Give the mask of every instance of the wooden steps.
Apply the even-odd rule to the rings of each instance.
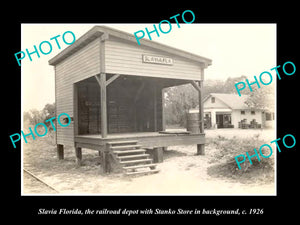
[[[136,149],[134,150],[127,150],[117,151],[113,151],[113,153],[120,155],[130,153],[137,153],[146,152],[146,150],[144,149]]]
[[[130,164],[135,164],[147,162],[152,163],[152,159],[138,159],[140,160],[135,160],[121,161],[118,163],[123,164],[127,164],[125,165]]]
[[[146,153],[142,154],[134,154],[123,156],[117,156],[117,158],[121,160],[135,158],[148,158],[149,154],[144,154]]]
[[[125,150],[136,149],[141,147],[141,145],[123,145],[119,146],[112,146],[111,149],[114,150]]]
[[[141,148],[141,145],[138,144],[138,141],[134,140],[128,140],[124,141],[108,142],[110,146],[110,150],[118,164],[122,167],[124,175],[143,175],[157,173],[160,171],[156,168],[157,164],[154,164],[152,159],[151,159],[149,154],[145,154],[146,150]]]

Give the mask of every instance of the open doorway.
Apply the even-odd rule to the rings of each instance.
[[[162,88],[155,78],[149,78],[134,76],[128,76],[122,75],[113,82],[107,87],[107,130],[109,134],[121,133],[144,132],[151,132],[160,131],[162,128]],[[94,77],[91,77],[75,84],[77,96],[77,113],[78,117],[77,121],[78,125],[78,135],[89,134],[101,134],[101,103],[100,89],[99,85]],[[107,75],[108,80],[112,75]]]
[[[231,122],[231,113],[216,113],[216,123],[218,128],[233,128],[233,126]]]

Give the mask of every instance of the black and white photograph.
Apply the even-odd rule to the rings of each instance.
[[[7,127],[6,144],[3,157],[2,182],[5,208],[1,213],[11,222],[39,222],[72,223],[112,223],[116,220],[124,223],[135,220],[160,223],[165,219],[170,223],[174,219],[178,222],[214,223],[218,218],[223,224],[227,218],[230,223],[249,221],[259,224],[266,217],[268,222],[282,218],[291,218],[297,216],[297,207],[292,204],[297,192],[297,84],[296,76],[297,72],[295,6],[287,2],[265,6],[261,3],[226,2],[225,7],[215,2],[198,2],[198,7],[189,7],[173,3],[158,4],[149,2],[114,2],[112,9],[105,2],[66,2],[68,7],[56,3],[45,7],[41,4],[31,8],[19,6],[8,10],[9,17],[3,18],[4,55],[3,92],[3,110],[8,116],[2,117]]]
[[[11,137],[12,145],[21,141],[22,149],[22,195],[205,195],[272,195],[276,195],[276,143],[271,143],[276,137],[276,73],[272,68],[276,67],[276,24],[194,24],[165,22],[158,25],[150,24],[21,24],[21,52],[16,55],[16,64],[22,64],[22,133]],[[293,73],[293,64],[288,62],[285,66],[287,73]],[[292,141],[291,137],[286,137],[286,141]]]

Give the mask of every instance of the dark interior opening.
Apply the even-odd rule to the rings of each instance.
[[[78,114],[78,134],[96,134],[101,133],[101,127],[100,104],[100,91],[98,83],[94,79],[90,78],[80,82],[77,84]]]
[[[187,82],[184,80],[176,80],[134,76],[128,76],[122,75],[107,86],[107,124],[108,133],[152,132],[161,131],[163,122],[163,111],[162,88],[182,84]],[[77,110],[78,134],[101,134],[101,118],[100,87],[94,76],[79,82],[76,84],[77,92],[77,99],[78,105]],[[108,80],[113,75],[107,75]]]

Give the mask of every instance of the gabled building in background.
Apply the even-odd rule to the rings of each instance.
[[[248,99],[248,95],[239,96],[235,94],[211,93],[203,99],[204,111],[204,120],[205,128],[263,128],[274,127],[274,109],[267,109],[263,110],[256,108],[251,108],[244,102]],[[189,111],[192,113],[196,113],[199,109],[194,109]]]

